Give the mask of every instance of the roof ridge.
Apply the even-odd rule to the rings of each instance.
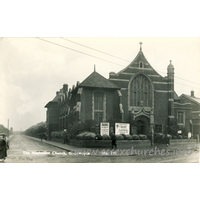
[[[108,79],[103,76],[99,73],[95,71],[93,72],[85,79],[79,84],[79,87],[83,86],[88,87],[95,87],[110,88],[116,88],[114,89],[120,88]]]
[[[189,97],[194,98],[200,99],[200,97],[192,96],[187,94],[183,94],[181,95],[185,95]]]

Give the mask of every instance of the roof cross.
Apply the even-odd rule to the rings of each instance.
[[[140,43],[140,51],[142,51],[142,44],[144,43],[140,42],[139,45]]]

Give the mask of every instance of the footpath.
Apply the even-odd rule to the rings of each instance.
[[[78,147],[66,144],[65,144],[58,142],[46,140],[42,139],[42,142],[41,139],[33,137],[28,136],[24,136],[34,140],[39,141],[46,144],[59,148],[63,150],[65,150],[69,152],[73,151],[77,151],[81,149],[83,150],[87,150],[89,148],[86,148]]]
[[[135,149],[154,149],[156,148],[161,150],[162,149],[166,149],[164,150],[170,149],[170,153],[171,152],[175,149],[179,149],[182,150],[185,148],[191,149],[191,150],[195,151],[199,151],[200,145],[199,143],[194,142],[190,142],[188,143],[184,142],[178,143],[180,142],[173,142],[175,143],[171,143],[171,145],[167,146],[164,144],[156,144],[152,146],[145,146],[147,147],[142,146],[138,148],[138,147]],[[82,150],[82,151],[90,149],[92,150],[99,149],[99,150],[106,149],[110,149],[108,148],[86,148],[74,146],[68,144],[64,144],[60,142],[56,141],[42,140],[38,138],[28,136],[24,136],[29,138],[31,138],[30,139],[38,141],[55,147],[59,148],[63,150],[65,150],[69,152],[76,152]],[[127,149],[131,149],[129,148],[124,148]]]

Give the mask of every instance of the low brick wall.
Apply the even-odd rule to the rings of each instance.
[[[184,144],[193,143],[197,143],[197,140],[195,139],[171,139],[170,142],[170,144],[178,144],[176,143],[181,144],[179,143],[183,144],[186,143]]]
[[[146,148],[150,148],[151,146],[151,141],[149,140],[118,140],[117,143],[117,147],[120,149],[125,149],[134,147],[135,149]]]
[[[92,148],[107,148],[111,147],[111,140],[70,140],[70,145],[81,147]]]
[[[112,141],[110,140],[71,140],[70,143],[70,145],[78,146],[78,147],[95,148],[111,148],[112,144]],[[151,145],[151,144],[150,140],[117,140],[117,148],[123,149],[132,148],[130,147],[134,146],[134,148],[139,148],[150,147]]]
[[[112,144],[112,141],[110,140],[70,140],[70,145],[77,146],[77,147],[94,148],[111,148]],[[126,149],[134,147],[136,149],[140,149],[147,148],[145,149],[151,148],[151,141],[149,140],[117,140],[117,148],[122,149]],[[188,144],[197,143],[196,139],[174,139],[170,140],[170,142],[171,145],[179,145]],[[162,144],[156,144],[155,142],[154,146],[160,145]]]

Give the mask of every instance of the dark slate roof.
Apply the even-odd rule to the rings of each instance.
[[[43,107],[47,108],[51,105],[54,105],[58,103],[55,101],[51,101],[49,102]]]
[[[56,95],[52,101],[53,102],[58,102],[59,95]]]
[[[58,102],[59,95],[56,95],[53,100],[48,102],[45,106],[45,108],[49,107],[50,104],[54,104]]]
[[[184,96],[185,97],[194,102],[200,104],[200,98],[189,96],[191,95],[182,94],[180,97],[180,98]]]
[[[95,71],[87,77],[82,83],[80,83],[79,87],[91,87],[100,88],[117,89],[121,89],[109,80],[104,77]]]

